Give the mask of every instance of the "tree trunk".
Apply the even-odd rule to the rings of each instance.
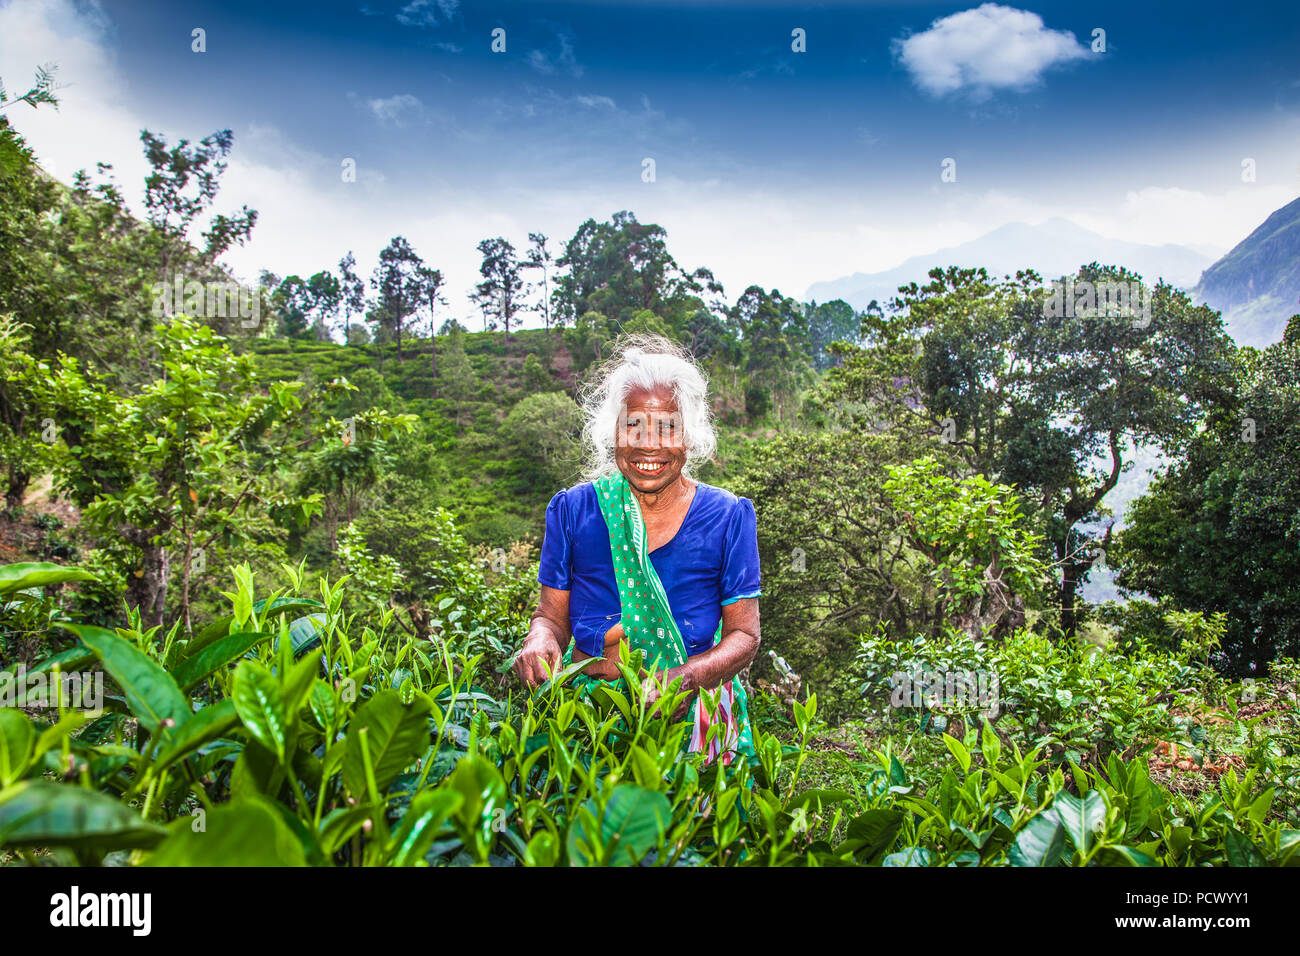
[[[1004,580],[999,558],[996,553],[984,572],[982,593],[972,599],[967,607],[955,617],[955,624],[974,641],[999,639],[1024,623],[1023,602],[1020,596],[1010,591]]]
[[[31,475],[22,469],[11,466],[9,470],[8,482],[5,497],[7,511],[11,516],[23,502],[26,490],[30,482]]]
[[[1257,635],[1254,641],[1254,660],[1255,668],[1252,676],[1258,679],[1269,677],[1271,663],[1274,659],[1276,652],[1275,644],[1271,637],[1264,635]]]
[[[160,626],[163,620],[170,569],[169,557],[165,548],[157,544],[146,542],[140,545],[143,566],[129,576],[125,598],[128,607],[139,607],[144,627]]]
[[[1077,627],[1076,596],[1082,573],[1081,568],[1089,566],[1072,560],[1066,560],[1062,566],[1062,579],[1059,591],[1060,621],[1062,630],[1067,638],[1074,637]],[[1064,550],[1063,546],[1058,546],[1058,555]]]
[[[438,372],[437,361],[436,330],[431,329],[431,370],[432,374],[431,393],[431,397],[436,397],[437,391],[437,380]]]

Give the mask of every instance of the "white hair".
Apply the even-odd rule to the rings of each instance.
[[[586,449],[584,480],[593,480],[617,470],[614,453],[616,432],[627,395],[635,388],[650,390],[663,386],[671,391],[681,416],[686,454],[683,474],[690,478],[695,461],[709,459],[715,451],[717,442],[704,374],[685,349],[660,335],[636,333],[616,341],[612,356],[601,369],[594,383],[584,390],[582,409],[585,418],[582,433]]]

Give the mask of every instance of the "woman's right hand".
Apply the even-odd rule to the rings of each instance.
[[[519,680],[531,689],[539,686],[560,670],[562,659],[562,652],[557,642],[549,633],[535,633],[527,638],[517,654],[513,666],[513,670]]]

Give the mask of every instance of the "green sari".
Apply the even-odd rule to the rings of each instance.
[[[611,550],[621,606],[621,621],[630,649],[643,651],[650,672],[684,665],[688,654],[662,583],[648,555],[646,527],[634,494],[624,475],[616,471],[593,482],[601,512],[609,531]],[[686,745],[687,751],[707,751],[706,763],[720,758],[721,763],[730,764],[738,753],[750,758],[755,756],[745,691],[738,675],[715,691],[700,690],[693,701],[689,719],[693,729]],[[578,675],[573,684],[582,689],[600,685],[622,686],[623,680],[605,681]],[[713,641],[714,647],[721,641],[722,625],[720,620]],[[564,666],[572,662],[572,642],[564,655]]]

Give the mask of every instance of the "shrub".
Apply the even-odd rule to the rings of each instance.
[[[68,623],[70,645],[36,667],[41,687],[60,687],[59,673],[95,667],[119,693],[102,696],[103,713],[89,715],[62,695],[34,700],[30,680],[0,717],[0,845],[31,863],[181,865],[882,865],[886,866],[1286,864],[1296,859],[1300,834],[1276,821],[1275,790],[1254,773],[1226,775],[1218,792],[1195,799],[1169,793],[1148,779],[1145,762],[1127,762],[1114,753],[1093,768],[1051,765],[1038,748],[1003,742],[990,724],[941,738],[948,755],[927,779],[915,777],[891,747],[857,764],[848,789],[809,789],[801,783],[809,738],[820,726],[815,695],[793,705],[793,745],[755,726],[756,760],[720,766],[681,751],[689,725],[667,717],[682,698],[670,689],[650,708],[638,690],[639,655],[625,652],[620,662],[630,693],[599,687],[579,693],[564,682],[582,663],[530,694],[493,695],[480,683],[481,655],[468,656],[449,639],[423,641],[345,611],[346,587],[322,582],[319,601],[301,596],[302,572],[286,567],[291,587],[256,601],[248,568],[240,568],[227,613],[190,638],[140,629],[138,614],[118,631]]]

